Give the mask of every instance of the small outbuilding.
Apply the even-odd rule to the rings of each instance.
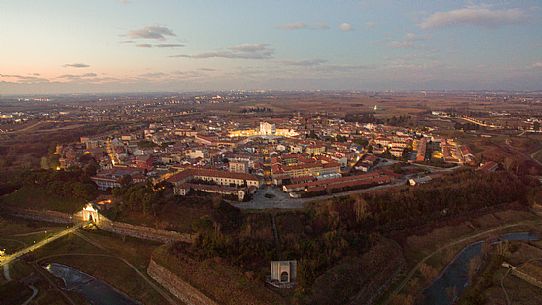
[[[271,275],[268,283],[276,287],[281,288],[290,288],[294,287],[297,277],[297,260],[290,260],[288,261],[271,261]]]

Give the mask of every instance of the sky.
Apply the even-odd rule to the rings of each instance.
[[[219,0],[0,0],[0,94],[104,93],[125,92],[169,92],[246,89],[304,90],[542,90],[542,2],[537,0],[447,1],[398,0]]]

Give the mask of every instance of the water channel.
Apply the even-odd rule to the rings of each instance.
[[[137,305],[141,304],[133,300],[132,300],[122,293],[106,283],[76,269],[71,267],[56,263],[52,263],[44,267],[48,272],[63,280],[65,284],[65,290],[74,291],[82,295],[90,304],[95,305]]]
[[[481,253],[483,241],[478,241],[464,248],[444,270],[436,280],[429,287],[424,290],[424,305],[452,305],[456,299],[456,296],[460,296],[469,283],[468,274],[469,265],[470,261]],[[528,232],[515,232],[501,235],[495,243],[502,241],[528,241],[539,240],[539,237]]]

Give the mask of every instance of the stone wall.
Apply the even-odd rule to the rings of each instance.
[[[214,301],[167,269],[157,263],[151,258],[147,271],[148,275],[150,276],[180,300],[188,305],[220,305]]]
[[[156,241],[166,243],[181,241],[189,243],[193,242],[195,235],[187,233],[181,233],[174,231],[163,230],[142,226],[138,226],[125,223],[112,221],[100,214],[100,222],[98,227],[102,230],[141,239]],[[73,214],[63,213],[55,211],[45,210],[34,210],[14,208],[5,208],[4,212],[9,215],[32,220],[64,224],[73,224],[83,222],[82,212],[78,212]]]
[[[55,211],[45,210],[35,210],[23,209],[8,207],[4,207],[4,212],[9,215],[22,218],[31,220],[47,222],[63,224],[70,224],[74,223],[73,215],[67,213],[63,213]]]
[[[512,274],[517,277],[539,288],[542,288],[542,281],[538,280],[538,279],[527,274],[523,272],[516,269],[512,269]]]
[[[166,243],[181,241],[189,243],[193,242],[195,235],[187,233],[181,233],[174,231],[163,230],[142,226],[138,226],[125,223],[112,221],[101,215],[100,223],[98,227],[103,230],[119,234],[133,237],[141,239],[156,241]]]

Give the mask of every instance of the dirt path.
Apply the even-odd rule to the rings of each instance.
[[[25,233],[11,235],[11,236],[18,237],[22,237],[29,236],[41,233],[46,234],[47,232],[47,230],[39,230],[41,231],[36,231]]]

